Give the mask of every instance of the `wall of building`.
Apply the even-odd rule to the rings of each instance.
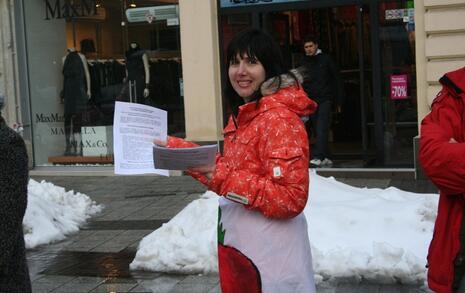
[[[429,111],[431,103],[441,88],[438,80],[445,73],[465,66],[465,0],[415,0],[416,45],[417,82],[418,100],[418,118],[420,122]]]
[[[16,52],[15,48],[13,22],[14,17],[13,13],[14,9],[13,8],[14,2],[11,0],[0,0],[0,92],[4,94],[7,98],[6,105],[2,112],[2,115],[10,126],[21,121],[20,110],[18,104],[18,98],[17,91],[18,84],[16,83],[17,77],[17,73],[15,65]]]
[[[220,69],[220,63],[218,40],[217,8],[216,1],[206,0],[179,0],[180,16],[181,50],[183,69],[184,97],[184,101],[186,125],[186,139],[196,141],[215,141],[221,137],[223,125],[222,116],[222,111]]]

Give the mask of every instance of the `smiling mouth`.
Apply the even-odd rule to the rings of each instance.
[[[237,84],[240,86],[238,87],[246,88],[244,87],[248,87],[250,86],[252,82],[250,81],[237,81]]]

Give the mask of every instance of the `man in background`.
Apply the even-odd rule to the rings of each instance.
[[[342,81],[340,77],[338,68],[329,55],[324,53],[319,49],[318,40],[312,36],[307,36],[304,40],[304,45],[305,55],[302,61],[302,65],[305,69],[305,74],[303,87],[309,97],[318,103],[318,108],[316,112],[310,116],[310,120],[307,124],[307,130],[312,137],[316,137],[316,141],[312,149],[312,158],[310,162],[311,166],[316,167],[331,167],[333,163],[330,157],[328,145],[328,138],[330,123],[330,119],[332,104],[336,102],[336,109],[339,114],[343,102],[344,94]]]

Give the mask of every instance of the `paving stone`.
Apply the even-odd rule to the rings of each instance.
[[[198,283],[185,283],[181,282],[175,285],[171,291],[168,292],[173,293],[184,293],[188,292],[193,293],[203,293],[208,292],[217,286],[212,284]]]
[[[46,293],[51,292],[60,286],[62,286],[62,284],[44,283],[32,283],[31,286],[32,292],[35,293]]]
[[[187,275],[185,279],[183,279],[182,283],[188,284],[189,283],[196,283],[200,282],[208,284],[218,284],[219,282],[219,275],[217,274],[201,274],[197,275]]]
[[[379,285],[373,284],[339,284],[336,289],[336,293],[378,293],[379,291]]]
[[[115,293],[130,292],[130,290],[138,286],[137,283],[131,283],[133,284],[127,283],[112,283],[108,284],[106,283],[100,285],[96,288],[89,292],[94,293],[104,293],[113,292]]]
[[[48,283],[59,284],[64,284],[69,282],[76,278],[77,277],[72,276],[52,275],[39,275],[39,279],[38,277],[33,283],[40,284]]]
[[[57,293],[79,293],[83,292],[87,293],[96,288],[106,280],[104,278],[92,277],[78,277],[62,286],[59,287],[52,291],[50,292]]]
[[[210,293],[221,293],[221,288],[219,284],[218,284],[209,291],[207,292]]]
[[[143,290],[156,293],[163,293],[172,292],[173,288],[181,281],[186,277],[182,275],[163,275],[151,280],[144,280],[140,282],[138,287],[134,288],[131,292],[135,291],[139,291]],[[185,291],[188,292],[190,291]]]
[[[384,285],[380,286],[380,288],[379,293],[418,293],[433,292],[423,286],[407,285],[393,284],[395,285]]]
[[[121,233],[114,234],[116,237],[120,237],[122,233],[128,230],[155,230],[162,226],[162,224],[168,222],[171,217],[166,218],[155,220],[128,220],[128,219],[112,221],[105,221],[101,219],[97,221],[93,221],[84,227],[82,229],[94,231],[101,230],[105,230],[109,231],[112,230],[121,231]],[[93,236],[97,236],[100,235],[94,232]]]
[[[321,288],[317,287],[317,292],[320,293],[334,293],[338,292],[336,287],[330,288]]]
[[[122,251],[126,249],[127,245],[123,244],[119,245],[111,244],[102,244],[90,250],[91,252],[106,253],[117,253]]]

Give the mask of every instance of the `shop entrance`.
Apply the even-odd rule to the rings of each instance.
[[[369,56],[370,48],[370,39],[368,9],[353,5],[346,6],[284,11],[265,13],[261,15],[261,27],[274,36],[280,45],[287,65],[292,69],[301,66],[304,53],[304,40],[309,34],[318,40],[320,50],[325,54],[329,55],[336,65],[342,83],[341,88],[344,99],[340,107],[337,106],[336,99],[337,83],[334,75],[331,82],[335,89],[331,105],[329,138],[329,156],[333,161],[333,167],[363,167],[370,164],[375,158],[375,152],[370,149],[374,146],[371,142],[369,123],[373,124],[373,118],[370,111],[371,101],[370,77],[368,68],[372,66]],[[310,140],[314,143],[315,139]]]
[[[312,35],[319,40],[319,49],[330,56],[339,69],[339,73],[342,80],[345,99],[339,111],[333,102],[331,110],[331,125],[328,138],[333,168],[366,168],[383,167],[404,168],[413,166],[413,139],[417,134],[417,122],[415,74],[413,0],[391,0],[358,2],[356,1],[335,1],[290,3],[285,5],[254,5],[231,9],[223,8],[220,20],[221,47],[223,52],[233,35],[248,27],[261,28],[273,36],[280,45],[289,69],[299,66],[304,55],[303,41],[306,35]]]

